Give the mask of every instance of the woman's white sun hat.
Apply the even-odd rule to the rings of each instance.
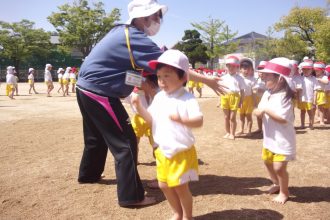
[[[157,0],[132,0],[128,5],[128,10],[129,18],[126,22],[125,24],[131,24],[132,20],[136,18],[145,17],[147,17],[155,13],[160,10],[162,11],[162,15],[163,15],[167,12],[168,8],[166,5],[162,5],[157,2]]]
[[[156,60],[152,60],[148,63],[150,68],[154,70],[156,69],[158,63],[159,64],[160,63],[175,67],[184,71],[185,72],[187,72],[189,69],[189,61],[186,55],[180,51],[178,50],[171,49],[166,51]]]
[[[259,70],[259,72],[264,73],[272,73],[277,74],[284,78],[288,84],[291,89],[291,90],[295,91],[295,87],[292,81],[293,72],[292,71],[292,61],[288,59],[283,57],[278,57],[280,58],[275,58],[267,62],[264,68],[265,69]]]

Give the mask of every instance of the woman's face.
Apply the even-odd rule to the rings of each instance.
[[[183,86],[183,85],[186,80],[184,76],[181,80],[179,77],[175,69],[169,66],[163,66],[157,71],[158,83],[159,87],[163,90],[168,94],[170,94],[174,92]]]

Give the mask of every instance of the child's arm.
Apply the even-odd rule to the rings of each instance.
[[[147,110],[141,103],[140,98],[137,96],[132,96],[131,103],[132,101],[132,104],[136,109],[138,113],[146,122],[150,127],[152,124],[152,117],[151,115]]]
[[[268,108],[267,108],[263,110],[264,112],[264,114],[266,114],[275,121],[279,123],[283,124],[287,123],[287,120],[279,116],[270,109]]]
[[[240,100],[238,104],[238,108],[241,108],[242,106],[243,101],[245,94],[243,89],[241,90],[240,91]]]
[[[178,115],[172,115],[171,114],[170,119],[174,121],[182,124],[188,127],[194,128],[201,127],[203,124],[203,115],[192,118],[182,118]]]
[[[317,99],[317,90],[314,90],[313,97],[313,103],[314,107],[315,107]]]

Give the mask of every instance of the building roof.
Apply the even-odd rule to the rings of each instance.
[[[240,44],[246,44],[254,41],[258,39],[267,39],[267,36],[257,33],[252,31],[252,32],[249,33],[238,37],[233,39],[233,40],[229,41],[231,42],[235,42],[240,41]]]

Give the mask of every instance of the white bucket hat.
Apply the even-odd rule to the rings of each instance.
[[[59,68],[57,72],[58,73],[63,72],[61,71],[66,71],[62,68]]]
[[[32,73],[30,72],[34,71],[34,68],[29,68],[28,71],[28,73]]]
[[[159,64],[160,63],[175,67],[184,71],[185,72],[187,72],[189,69],[189,61],[186,55],[180,51],[178,50],[171,49],[166,51],[157,59],[159,60],[152,60],[148,63],[150,68],[154,70],[156,69],[158,63]]]
[[[264,68],[265,69],[259,70],[259,72],[264,73],[274,73],[279,75],[285,79],[289,86],[291,90],[295,91],[295,87],[292,81],[293,72],[292,71],[292,64],[291,60],[288,59],[283,57],[278,57],[280,58],[275,58],[267,62],[267,63]]]
[[[126,22],[125,24],[131,24],[132,20],[136,18],[145,17],[147,17],[155,13],[160,10],[162,10],[162,14],[164,15],[167,12],[168,8],[166,5],[162,5],[157,2],[157,0],[132,0],[128,5],[128,10],[129,18]]]

